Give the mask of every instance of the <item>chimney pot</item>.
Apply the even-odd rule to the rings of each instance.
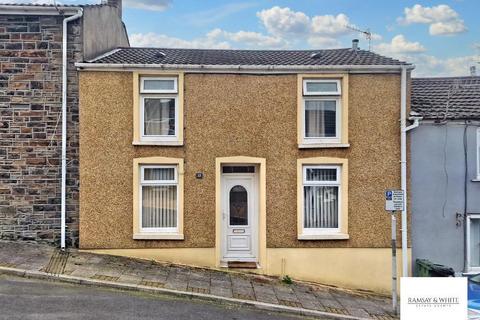
[[[477,74],[476,70],[476,66],[471,66],[470,68],[470,72],[471,76],[476,76]]]
[[[357,39],[353,39],[352,42],[352,49],[354,50],[358,50],[358,48],[359,40]]]

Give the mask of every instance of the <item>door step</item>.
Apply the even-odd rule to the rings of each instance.
[[[229,261],[228,264],[228,268],[248,269],[256,269],[257,267],[257,263],[255,262],[234,261],[233,261]]]

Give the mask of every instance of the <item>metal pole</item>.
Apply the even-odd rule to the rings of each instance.
[[[391,225],[392,231],[392,300],[393,310],[397,315],[398,313],[397,290],[397,257],[396,250],[397,252],[396,235],[396,220],[395,211],[392,211],[391,215],[392,219],[392,227]]]

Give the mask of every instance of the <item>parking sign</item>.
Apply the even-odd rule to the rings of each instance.
[[[403,190],[386,190],[385,193],[385,210],[388,211],[403,211],[404,209],[404,194]]]

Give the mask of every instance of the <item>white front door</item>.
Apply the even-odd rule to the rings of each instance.
[[[258,192],[256,174],[248,171],[256,171],[254,166],[249,168],[252,170],[239,169],[235,170],[235,168],[243,168],[238,166],[222,168],[222,198],[222,216],[223,222],[222,233],[222,249],[223,255],[222,259],[224,262],[233,261],[239,261],[254,262],[258,261],[257,257],[258,247]]]

